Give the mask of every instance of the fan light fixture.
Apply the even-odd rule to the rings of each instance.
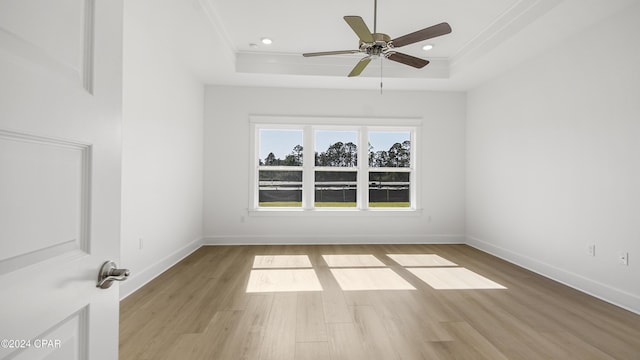
[[[422,50],[427,51],[428,51],[432,49],[433,49],[434,46],[431,44],[427,44],[423,46],[422,49]]]
[[[272,39],[266,37],[262,37],[264,38],[261,38],[261,42],[266,45],[268,45],[272,44]]]

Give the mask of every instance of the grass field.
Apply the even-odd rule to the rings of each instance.
[[[260,202],[259,205],[261,207],[301,207],[302,203],[300,202]]]
[[[373,202],[369,203],[369,207],[374,208],[406,208],[410,207],[410,202]],[[325,207],[348,208],[352,208],[356,207],[356,202],[316,202],[314,207]],[[301,202],[260,202],[259,205],[261,207],[301,207]]]
[[[406,208],[410,207],[410,203],[408,202],[371,202],[370,204],[369,202],[369,207],[388,207],[395,208],[406,207]]]

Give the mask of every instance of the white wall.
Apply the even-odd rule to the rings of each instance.
[[[467,168],[467,233],[470,244],[640,313],[640,70],[640,6],[635,6],[591,28],[577,37],[523,64],[506,74],[469,93],[466,148]],[[629,267],[618,264],[619,252],[629,252]],[[596,257],[588,256],[589,244],[596,244]]]
[[[387,243],[418,242],[462,242],[464,238],[464,129],[466,98],[464,93],[406,92],[387,92],[381,96],[378,91],[349,91],[208,86],[206,90],[205,109],[205,243],[292,243],[383,242]],[[423,117],[420,163],[422,169],[422,213],[416,216],[263,216],[248,215],[249,175],[250,115],[284,115],[366,117]]]
[[[124,297],[200,246],[202,237],[203,181],[203,132],[204,87],[190,69],[182,48],[185,43],[193,43],[191,35],[203,31],[195,26],[207,23],[190,2],[175,0],[152,1],[148,0],[127,0],[124,5],[124,59],[123,148],[121,265],[132,270],[132,277],[121,285],[121,297]],[[139,238],[143,238],[143,249],[140,248]]]

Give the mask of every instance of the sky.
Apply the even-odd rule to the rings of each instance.
[[[303,130],[275,129],[260,129],[259,138],[259,155],[262,160],[272,151],[277,158],[283,159],[292,152],[293,148],[298,144],[303,145]],[[397,142],[401,143],[406,140],[410,140],[410,133],[407,131],[369,131],[369,141],[374,148],[373,151],[387,150]],[[332,131],[318,130],[315,134],[316,150],[320,152],[325,150],[331,145],[338,141],[357,143],[357,131]]]

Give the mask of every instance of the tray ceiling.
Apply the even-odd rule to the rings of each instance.
[[[374,0],[326,1],[274,0],[270,1],[240,0],[196,0],[218,39],[216,60],[206,72],[207,82],[234,85],[335,88],[377,88],[382,73],[386,89],[463,90],[468,89],[560,41],[578,33],[581,29],[630,4],[633,0],[497,0],[488,1],[466,0],[451,1],[441,0],[378,0],[377,31],[388,34],[393,38],[445,21],[451,25],[453,33],[401,48],[402,52],[430,60],[431,64],[420,70],[385,60],[374,60],[359,78],[346,78],[347,74],[362,56],[361,54],[305,58],[300,55],[305,52],[357,49],[358,39],[342,17],[346,15],[360,15],[373,32]],[[272,45],[261,44],[262,37],[272,38]],[[421,50],[427,42],[435,47],[429,51]]]

